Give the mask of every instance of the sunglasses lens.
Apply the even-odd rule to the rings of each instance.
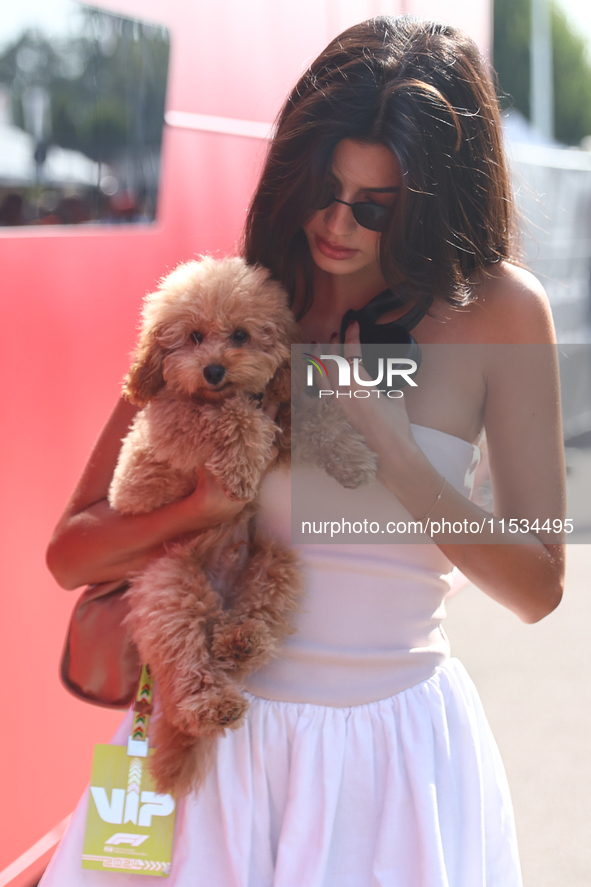
[[[334,202],[341,203],[350,207],[356,222],[361,226],[370,230],[379,232],[384,229],[389,211],[388,207],[369,202],[358,202],[351,204],[345,202],[335,197],[331,190],[325,187],[322,190],[316,202],[316,210],[319,211],[326,209]]]
[[[367,229],[374,231],[382,231],[385,226],[389,210],[387,207],[372,203],[359,202],[352,205],[352,209],[354,217],[358,224]]]

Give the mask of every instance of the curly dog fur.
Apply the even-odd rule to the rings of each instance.
[[[253,500],[262,476],[278,449],[280,461],[289,458],[290,347],[297,331],[283,290],[262,267],[250,267],[237,257],[217,261],[208,257],[178,267],[146,298],[140,339],[124,390],[126,396],[141,407],[124,442],[109,492],[111,506],[122,513],[147,512],[190,493],[196,486],[198,469],[203,465],[215,476],[229,498]],[[157,683],[160,711],[153,726],[156,751],[151,764],[159,791],[182,792],[199,786],[208,770],[217,736],[240,725],[248,705],[239,684],[246,673],[268,661],[292,629],[289,619],[298,602],[301,581],[295,553],[259,532],[254,525],[255,505],[249,504],[238,516],[187,541],[176,543],[131,581],[129,625],[143,661],[149,663]],[[269,402],[281,404],[275,423],[261,407]]]

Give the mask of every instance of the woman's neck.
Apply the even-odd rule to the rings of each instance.
[[[379,293],[388,287],[379,269],[374,272],[368,273],[369,269],[364,269],[356,274],[337,275],[328,273],[316,267],[314,271],[313,282],[314,302],[326,306],[331,306],[333,310],[341,316],[349,309],[358,310]]]
[[[365,268],[363,274],[336,275],[327,273],[316,267],[314,271],[313,284],[313,305],[299,323],[302,331],[309,341],[328,343],[332,334],[339,333],[343,316],[349,309],[358,310],[388,286],[380,273],[368,275]]]

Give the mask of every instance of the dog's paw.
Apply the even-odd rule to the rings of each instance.
[[[238,688],[229,683],[220,688],[203,689],[183,701],[179,709],[178,716],[175,720],[177,726],[190,735],[197,736],[219,732],[219,728],[237,726],[248,709],[248,701],[240,692]]]
[[[272,640],[269,628],[262,620],[252,618],[246,620],[239,624],[220,625],[215,628],[211,646],[211,653],[214,659],[228,668],[241,666],[255,658],[261,651],[266,650]]]
[[[366,446],[365,441],[350,440],[341,445],[334,446],[327,452],[321,452],[316,463],[344,487],[352,489],[363,485],[372,483],[375,479],[377,470],[377,455]]]
[[[247,711],[249,704],[246,698],[233,685],[228,685],[216,695],[210,695],[202,709],[200,721],[202,730],[206,731],[212,729],[238,726]]]
[[[248,702],[243,696],[238,699],[222,699],[217,707],[214,719],[215,723],[222,727],[228,727],[237,726],[244,716],[249,706]]]

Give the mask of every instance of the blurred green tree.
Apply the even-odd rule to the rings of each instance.
[[[23,98],[30,86],[42,86],[49,95],[51,121],[47,141],[60,147],[79,151],[95,161],[113,162],[125,151],[159,147],[162,131],[169,50],[168,34],[164,29],[145,25],[97,10],[83,7],[80,33],[68,39],[50,40],[37,30],[27,30],[0,55],[0,81],[10,86],[15,125],[25,128]]]
[[[564,144],[577,145],[583,137],[591,134],[591,63],[589,59],[587,40],[576,32],[558,3],[552,3],[552,42],[554,75],[555,137]],[[501,101],[504,108],[513,107],[530,117],[530,0],[494,0],[494,66],[498,75]]]

